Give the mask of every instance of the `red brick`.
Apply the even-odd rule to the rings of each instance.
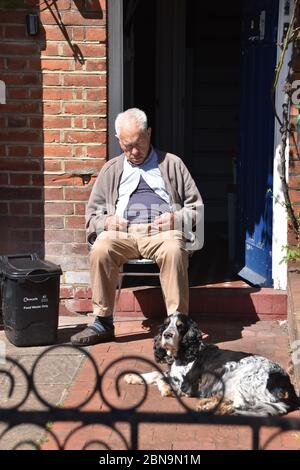
[[[75,41],[81,41],[85,39],[85,36],[86,28],[80,27],[73,27],[72,30],[72,39]],[[80,48],[81,50],[81,45]]]
[[[30,148],[30,153],[31,157],[42,158],[44,157],[44,149],[43,145],[34,145],[32,144]]]
[[[68,101],[72,100],[73,92],[69,89],[65,89],[52,87],[50,88],[44,88],[43,91],[43,100],[48,100],[52,101],[59,100],[63,100]]]
[[[56,86],[60,85],[60,75],[58,74],[44,73],[43,76],[43,85],[46,86]]]
[[[6,203],[0,202],[0,213],[1,215],[5,215],[8,214],[8,203]]]
[[[44,148],[44,156],[47,157],[59,157],[57,158],[71,157],[72,155],[72,148],[68,145],[45,145]]]
[[[46,243],[47,242],[62,242],[66,243],[75,241],[74,240],[74,234],[73,230],[68,230],[62,229],[64,230],[45,230],[45,234],[44,234]]]
[[[51,202],[47,202],[45,205],[45,214],[50,215],[73,215],[74,213],[74,204],[72,203],[68,203],[60,202],[62,203]]]
[[[62,19],[65,26],[71,25],[88,26],[88,27],[93,26],[104,26],[106,23],[106,19],[92,18],[90,17],[86,18],[80,14],[76,15],[72,12],[64,12],[62,15]]]
[[[46,45],[46,47],[43,51],[43,56],[59,56],[62,49],[62,48],[58,43],[52,42],[47,42]]]
[[[73,98],[74,100],[78,100],[82,101],[84,98],[84,94],[86,93],[86,89],[85,88],[83,89],[74,88],[73,91]]]
[[[28,121],[27,117],[23,116],[8,116],[7,119],[7,128],[24,128],[28,127]],[[4,128],[4,123],[3,126]]]
[[[18,250],[22,251],[21,248],[21,242],[29,242],[30,240],[30,233],[27,229],[27,231],[23,230],[16,230],[10,232],[10,241],[17,242],[18,244]]]
[[[72,128],[77,129],[82,129],[86,127],[84,124],[83,119],[84,118],[73,118],[72,121]]]
[[[36,131],[33,130],[29,130],[25,131],[17,129],[9,130],[11,129],[6,129],[4,130],[0,130],[0,141],[9,142],[13,142],[17,141],[24,142],[34,142],[39,141],[40,134]]]
[[[90,193],[90,189],[82,188],[66,188],[64,189],[65,193],[65,200],[83,201],[87,201],[89,197]]]
[[[45,256],[63,256],[64,254],[64,243],[56,244],[58,243],[47,243]]]
[[[8,156],[11,156],[16,157],[20,156],[24,157],[28,155],[29,151],[29,147],[27,146],[21,145],[19,146],[9,145],[7,146],[8,150]]]
[[[61,139],[60,138],[60,132],[58,131],[52,131],[45,129],[44,132],[44,142],[47,143],[59,143]]]
[[[106,105],[98,102],[80,102],[76,103],[72,102],[74,103],[65,103],[64,107],[64,111],[66,114],[70,114],[83,115],[93,114],[97,115],[106,113]]]
[[[31,179],[31,175],[27,174],[15,174],[11,173],[10,176],[10,184],[14,186],[26,186],[30,185]]]
[[[63,200],[63,189],[61,188],[46,188],[45,187],[44,192],[45,201],[55,201],[55,200],[59,201]]]
[[[43,103],[43,107],[44,115],[50,114],[51,116],[52,114],[56,115],[61,113],[61,105],[60,103],[49,101],[51,102],[45,102]]]
[[[76,203],[74,204],[75,208],[75,214],[78,215],[85,215],[86,209],[86,205],[84,204]]]
[[[30,204],[32,205],[31,206],[32,214],[40,215],[44,216],[44,204],[42,203],[38,203],[34,202]]]
[[[0,159],[0,170],[8,171],[12,170],[13,171],[36,171],[40,170],[40,162],[36,160],[27,159],[21,160],[12,158],[6,159],[1,158],[3,159]]]
[[[81,160],[77,159],[74,161],[65,161],[64,166],[66,171],[71,173],[74,171],[78,172],[78,170],[82,170],[83,172],[88,171],[97,174],[104,164],[106,162],[102,160]]]
[[[37,44],[21,43],[23,42],[19,41],[17,42],[8,42],[4,43],[4,42],[0,44],[0,52],[1,56],[2,54],[6,57],[12,55],[23,56],[21,57],[27,56],[31,57],[36,55],[38,53]],[[1,15],[2,17],[2,13],[1,11]]]
[[[8,58],[6,59],[7,67],[10,70],[8,71],[15,70],[22,70],[26,69],[27,65],[27,59],[22,58],[18,57],[17,58],[13,57],[15,58]]]
[[[64,220],[62,216],[52,217],[47,216],[44,218],[45,222],[45,229],[60,229],[64,228]]]
[[[63,82],[65,86],[91,87],[98,87],[106,85],[106,75],[102,75],[82,74],[65,74],[63,77]]]
[[[300,202],[300,190],[289,190],[290,197],[292,202]],[[0,134],[0,138],[1,140],[1,136]]]
[[[87,28],[86,31],[86,39],[90,41],[94,41],[105,42],[107,37],[106,30],[105,28],[100,28],[96,27],[98,28]]]
[[[92,310],[92,305],[91,300],[87,299],[78,299],[74,300],[67,300],[65,301],[65,305],[67,308],[68,309],[73,312],[91,312]]]
[[[5,30],[4,35],[6,39],[11,39],[15,40],[19,39],[26,40],[26,32],[25,25],[7,25],[6,23],[5,28]]]
[[[74,143],[102,143],[102,144],[106,143],[106,132],[94,132],[92,131],[86,132],[71,130],[73,131],[66,131],[65,134],[65,142]],[[0,140],[1,138],[1,132],[0,134]]]
[[[44,127],[47,128],[54,129],[58,128],[59,129],[71,128],[71,118],[62,116],[57,117],[55,116],[45,116],[44,119]]]
[[[94,101],[105,100],[107,97],[107,91],[105,87],[97,89],[87,89],[86,92],[86,100],[89,101]]]
[[[86,231],[84,230],[76,230],[74,234],[74,242],[79,243],[86,243]]]
[[[43,117],[41,116],[37,116],[39,117],[30,117],[29,120],[29,127],[36,129],[43,129]]]
[[[41,62],[41,70],[52,71],[60,71],[60,70],[64,71],[68,71],[73,69],[73,64],[71,60],[61,59],[50,59],[46,58],[48,59],[42,59]]]
[[[105,59],[100,59],[96,60],[87,60],[86,66],[86,70],[89,71],[94,71],[105,72],[107,69],[107,64]]]
[[[87,243],[74,243],[72,244],[67,244],[65,247],[65,249],[64,254],[68,256],[73,255],[89,256],[88,255],[88,248]],[[81,225],[80,228],[84,227],[84,225]]]
[[[1,105],[1,111],[4,113],[21,114],[19,113],[28,114],[34,114],[39,113],[40,109],[40,106],[38,102],[30,101],[19,101],[17,102],[10,102],[4,105]]]
[[[24,89],[12,88],[8,88],[7,91],[7,100],[16,100],[25,99],[29,97],[29,90],[25,88]]]
[[[38,216],[28,216],[24,215],[24,216],[20,215],[18,216],[14,214],[14,215],[6,217],[6,227],[10,227],[14,229],[20,228],[27,229],[37,228],[41,228],[43,223],[42,218]]]
[[[30,94],[30,98],[34,100],[41,100],[42,98],[42,88],[40,87],[30,87],[30,91],[29,89]]]
[[[40,83],[40,78],[39,74],[35,73],[36,74],[21,72],[23,73],[17,74],[2,74],[2,77],[5,82],[7,86],[14,85],[26,86],[27,85],[36,85]]]
[[[42,188],[45,184],[45,176],[42,174],[36,174],[32,175],[32,186],[42,186]]]
[[[86,123],[87,121],[87,129],[94,130],[94,129],[101,130],[106,130],[106,119],[105,119],[98,117],[89,117],[91,118],[87,118]]]
[[[30,212],[30,204],[25,202],[17,202],[15,203],[10,203],[9,206],[10,214],[22,215],[29,214]]]
[[[60,41],[65,40],[65,37],[62,30],[55,25],[54,26],[50,25],[46,25],[45,27],[46,37],[47,41]],[[66,32],[69,36],[71,28],[66,28]]]
[[[50,171],[57,172],[62,170],[62,163],[60,160],[56,160],[52,159],[54,160],[44,160],[44,170],[46,171]]]
[[[35,71],[40,72],[41,68],[41,61],[40,57],[35,57],[37,58],[27,59],[27,67],[28,71]]]
[[[69,298],[73,298],[74,296],[74,289],[75,288],[71,287],[64,286],[60,288],[60,298],[62,299]],[[50,246],[51,246],[51,244],[47,245]]]
[[[87,149],[87,157],[96,158],[106,158],[107,156],[107,148],[104,144],[103,146],[96,145],[94,146],[88,146]]]
[[[83,299],[87,298],[90,299],[92,294],[91,292],[91,288],[87,287],[75,287],[74,290],[74,298],[77,299]]]
[[[0,174],[0,185],[7,185],[8,183],[8,176],[10,175],[6,174]]]
[[[80,176],[73,176],[65,174],[61,174],[63,175],[46,175],[45,178],[45,184],[48,186],[56,186],[54,185],[63,186],[81,186],[82,184],[82,180]]]
[[[46,86],[56,86],[60,85],[61,80],[61,76],[58,74],[52,75],[54,74],[48,73],[44,73],[43,76],[43,85]]]
[[[24,10],[17,10],[19,11],[11,10],[1,10],[1,22],[4,24],[10,23],[23,25],[26,24],[26,15],[28,12]]]
[[[76,229],[77,228],[81,228],[81,229],[85,227],[85,218],[82,216],[72,216],[70,217],[66,217],[65,220],[65,224],[66,228],[72,228]]]

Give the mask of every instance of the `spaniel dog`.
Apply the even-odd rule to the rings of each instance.
[[[198,411],[213,411],[219,414],[238,414],[262,416],[283,414],[300,407],[300,400],[296,393],[288,375],[279,365],[261,356],[242,352],[223,350],[212,344],[205,344],[201,341],[203,335],[196,323],[187,316],[177,312],[167,318],[154,339],[154,354],[157,362],[168,364],[169,370],[163,374],[157,371],[139,375],[130,373],[125,376],[125,382],[133,384],[156,384],[163,396],[173,395],[195,397],[199,398]]]

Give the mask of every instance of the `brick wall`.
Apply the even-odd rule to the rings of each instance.
[[[299,106],[294,104],[291,105],[290,114],[291,125],[294,126],[294,138],[289,138],[289,182],[288,180],[290,198],[293,205],[296,217],[300,215],[300,150],[299,141],[300,137],[298,124]],[[300,78],[300,53],[299,44],[298,42],[294,44],[292,60],[292,68],[293,72],[292,79],[299,82]],[[288,243],[291,245],[296,245],[300,243],[299,236],[298,238],[293,230],[292,230],[290,221],[289,220],[288,237]],[[300,267],[294,260],[289,263],[290,268]],[[300,11],[298,13],[296,26],[299,26],[300,22]],[[299,90],[297,93],[297,99],[299,99]]]
[[[0,0],[0,78],[6,85],[7,104],[0,104],[0,171],[0,193],[1,253],[35,252],[61,265],[64,273],[62,280],[62,313],[90,310],[88,282],[88,263],[84,223],[85,205],[96,175],[106,159],[107,92],[106,33],[106,0],[59,0],[55,1],[14,0],[14,8],[4,0]],[[36,12],[40,18],[40,33],[36,36],[28,36],[26,30],[26,16],[27,12]],[[90,180],[84,185],[85,174],[92,176]]]

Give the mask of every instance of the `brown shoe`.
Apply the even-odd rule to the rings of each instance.
[[[70,338],[71,344],[78,346],[87,346],[96,344],[111,340],[115,337],[114,331],[114,327],[107,331],[103,331],[99,332],[91,327],[86,327],[84,330],[74,335]]]

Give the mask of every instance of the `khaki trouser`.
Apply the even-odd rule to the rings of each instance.
[[[188,256],[183,235],[180,231],[174,230],[159,232],[156,227],[150,224],[133,224],[128,227],[128,232],[110,231],[104,231],[97,238],[90,252],[90,266],[93,310],[95,315],[104,316],[113,315],[114,311],[115,295],[118,282],[120,267],[130,259],[142,257],[154,260],[160,268],[160,280],[168,315],[178,311],[187,314],[189,305],[188,266]]]

